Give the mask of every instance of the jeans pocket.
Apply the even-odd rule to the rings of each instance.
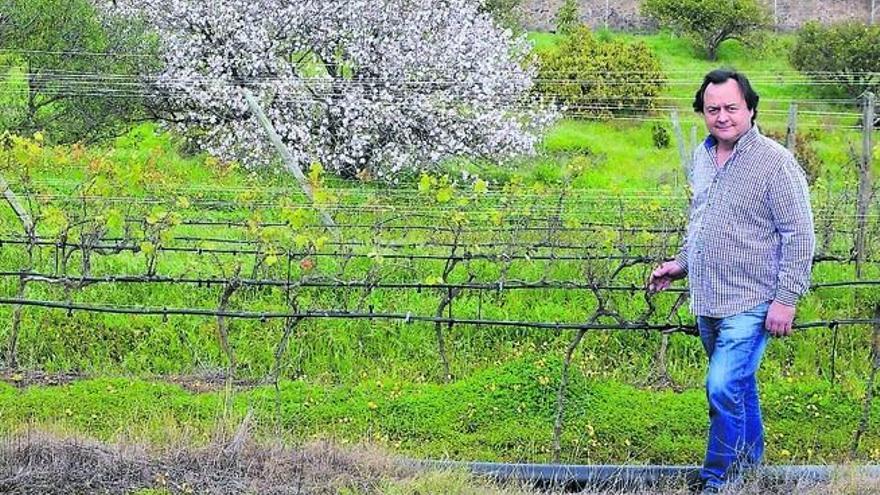
[[[770,302],[764,302],[754,307],[732,316],[722,319],[720,326],[720,332],[724,338],[737,340],[744,339],[753,339],[760,336],[766,331],[765,326],[766,316],[769,309]]]

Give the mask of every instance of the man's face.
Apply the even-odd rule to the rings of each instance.
[[[720,84],[709,84],[704,92],[704,105],[703,112],[708,131],[718,142],[731,146],[745,133],[750,129],[753,111],[748,109],[746,102],[737,82],[731,78]]]

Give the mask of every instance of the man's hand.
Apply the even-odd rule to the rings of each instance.
[[[663,263],[653,270],[649,278],[647,285],[647,289],[649,293],[653,294],[667,289],[674,280],[680,279],[686,277],[686,271],[677,263],[673,261],[668,261]]]
[[[773,300],[769,308],[765,324],[766,329],[775,337],[783,337],[791,335],[792,331],[792,324],[795,313],[795,307],[785,305]]]

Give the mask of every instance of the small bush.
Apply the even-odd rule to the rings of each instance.
[[[602,115],[642,113],[652,108],[654,99],[663,87],[665,78],[658,59],[648,46],[641,42],[630,44],[621,41],[599,42],[588,28],[582,26],[561,41],[556,50],[540,53],[539,81],[536,87],[537,91],[564,106],[570,115]]]
[[[717,56],[717,49],[722,42],[729,39],[737,39],[746,43],[758,41],[756,34],[772,25],[770,15],[766,8],[754,0],[734,0],[709,2],[701,0],[645,0],[641,8],[642,14],[655,21],[663,27],[668,28],[691,39],[695,44],[704,49],[709,60],[715,60]]]
[[[818,140],[818,136],[814,130],[809,132],[796,134],[795,141],[795,157],[805,173],[809,184],[812,185],[821,174],[823,169],[823,162],[812,145],[814,141]],[[781,144],[785,145],[785,134],[769,131],[764,134],[773,139]]]
[[[671,142],[670,136],[669,132],[666,127],[659,123],[654,123],[652,126],[652,138],[655,148],[660,149],[664,149],[669,147]]]
[[[824,81],[830,79],[838,84],[848,95],[855,96],[867,90],[876,92],[880,91],[880,25],[869,26],[862,23],[850,22],[827,26],[823,26],[816,22],[809,22],[799,31],[796,43],[790,55],[792,64],[799,70],[810,73],[811,77]]]

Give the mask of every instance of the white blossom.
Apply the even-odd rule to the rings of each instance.
[[[556,119],[556,113],[531,98],[532,80],[535,75],[527,40],[495,25],[489,16],[477,12],[478,2],[464,0],[119,0],[105,7],[108,14],[141,17],[154,27],[163,45],[164,69],[151,80],[158,100],[172,110],[179,126],[211,153],[248,164],[263,164],[276,156],[263,130],[248,108],[241,89],[247,87],[256,94],[272,124],[302,167],[317,159],[328,169],[351,177],[365,167],[371,176],[394,181],[398,174],[425,169],[453,156],[474,156],[500,159],[533,151],[541,132]]]

